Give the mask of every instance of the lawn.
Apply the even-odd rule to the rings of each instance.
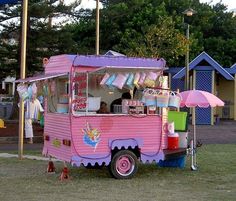
[[[198,152],[198,160],[199,170],[195,172],[190,171],[188,158],[186,168],[182,169],[174,168],[160,168],[153,164],[149,165],[140,165],[138,172],[134,178],[130,180],[118,180],[111,178],[106,168],[97,170],[81,168],[70,168],[70,175],[71,179],[66,181],[60,181],[59,177],[63,164],[61,163],[55,163],[57,174],[46,174],[47,163],[44,161],[29,160],[25,159],[21,161],[16,158],[0,158],[0,201],[33,201],[37,200],[44,201],[76,201],[80,200],[113,201],[124,201],[128,200],[133,201],[160,201],[177,200],[185,201],[194,200],[198,201],[205,200],[210,201],[222,200],[231,201],[236,200],[236,162],[235,158],[236,149],[236,145],[207,145],[201,147]]]

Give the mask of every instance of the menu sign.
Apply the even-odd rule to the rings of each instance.
[[[72,101],[73,105],[73,109],[76,111],[83,109],[85,109],[87,104],[87,99],[85,95],[86,88],[87,84],[87,78],[85,73],[75,73],[75,75],[72,80],[73,84],[74,100]]]

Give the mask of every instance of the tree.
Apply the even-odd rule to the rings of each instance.
[[[127,54],[127,55],[143,57],[156,57],[154,58],[162,57],[166,59],[169,64],[173,63],[177,60],[179,56],[184,55],[186,51],[186,46],[187,42],[188,42],[183,34],[180,34],[178,30],[174,29],[174,24],[171,18],[166,18],[157,25],[151,25],[148,29],[144,36],[145,37],[138,38],[142,40],[130,39],[127,38],[122,41],[127,46],[128,43],[128,47],[124,50]]]
[[[164,2],[152,0],[133,0],[127,1],[113,0],[104,1],[105,5],[103,9],[101,9],[100,20],[100,52],[104,54],[107,50],[112,49],[131,56],[158,57],[168,57],[169,63],[173,62],[173,58],[178,59],[178,57],[184,54],[184,50],[186,45],[186,41],[183,34],[182,34],[175,28],[175,24],[171,16],[168,17]],[[86,53],[94,53],[95,41],[95,12],[91,12],[80,16],[79,23],[75,26],[73,24],[74,39],[78,42],[80,50],[86,51]],[[159,41],[155,41],[157,37]],[[161,41],[161,45],[157,43]],[[159,33],[154,33],[156,31]]]
[[[53,19],[62,16],[74,16],[73,12],[75,7],[77,7],[80,2],[76,2],[68,6],[65,5],[63,0],[29,0],[28,25],[27,50],[27,74],[29,75],[42,70],[42,61],[43,57],[50,57],[51,55],[77,52],[77,46],[75,42],[72,38],[72,34],[68,30],[63,28],[62,24],[53,24]],[[0,75],[2,77],[11,74],[19,76],[20,46],[20,26],[21,4],[13,5],[7,8],[2,7],[0,11],[0,24],[3,28],[0,34],[0,45],[1,43],[0,52],[0,68],[4,73]]]

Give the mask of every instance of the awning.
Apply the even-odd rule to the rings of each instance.
[[[19,79],[15,81],[16,83],[25,82],[33,82],[43,80],[57,77],[61,76],[68,75],[68,73],[51,73],[49,74],[42,74],[37,76],[25,78],[26,79]]]

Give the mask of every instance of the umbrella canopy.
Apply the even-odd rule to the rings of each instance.
[[[224,106],[224,102],[214,95],[208,92],[199,90],[188,90],[190,91],[185,91],[180,93],[181,98],[180,107],[189,107],[193,108],[193,141],[191,141],[191,148],[192,162],[191,169],[193,170],[197,170],[196,157],[196,131],[195,112],[195,107],[200,107],[205,108],[209,107]]]
[[[180,107],[197,107],[205,108],[209,107],[224,106],[224,102],[214,95],[208,92],[199,90],[188,90],[190,91],[185,91],[180,93],[180,94],[182,98],[180,105]]]

